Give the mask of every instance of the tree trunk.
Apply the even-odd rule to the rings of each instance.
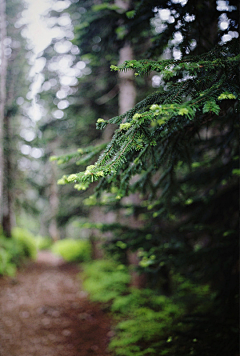
[[[200,0],[196,5],[196,20],[198,25],[199,33],[197,52],[198,54],[206,52],[212,49],[218,42],[218,32],[219,12],[216,7],[216,0]]]
[[[134,82],[134,75],[133,71],[129,70],[127,71],[123,71],[119,72],[119,100],[118,98],[119,106],[119,115],[123,114],[127,111],[133,108],[136,102],[136,90]],[[126,43],[124,47],[120,50],[119,57],[119,64],[121,64],[127,60],[133,60],[133,52],[132,48],[130,44]]]
[[[119,72],[119,115],[123,114],[134,107],[136,103],[136,90],[134,80],[134,72],[130,70],[126,71]],[[127,256],[130,267],[131,279],[131,285],[137,288],[143,288],[146,284],[146,275],[139,275],[135,270],[138,265],[139,261],[137,252],[128,251]],[[132,48],[130,44],[126,43],[124,47],[120,50],[119,57],[119,65],[128,60],[133,60],[133,52]],[[129,217],[127,223],[131,228],[137,228],[141,225],[141,221],[132,215],[130,219]],[[138,194],[133,194],[130,196],[123,199],[126,200],[132,204],[138,204],[140,200]],[[124,221],[120,215],[120,221]]]
[[[134,76],[134,72],[130,70],[119,72],[119,95],[118,100],[119,108],[118,106],[119,115],[123,114],[134,107],[136,103],[136,90]],[[140,275],[136,272],[136,268],[139,263],[138,252],[127,251],[127,256],[128,262],[130,266],[131,280],[131,285],[137,288],[143,288],[146,284],[146,276],[142,274]],[[130,43],[125,42],[124,46],[120,49],[119,56],[119,65],[126,61],[134,59],[133,49]],[[141,221],[132,215],[130,219],[129,217],[127,223],[131,228],[137,228],[141,226]],[[129,9],[130,5],[130,1],[116,0],[115,4],[122,8],[125,12]],[[138,204],[140,201],[138,194],[133,194],[125,199],[132,204]],[[125,219],[120,215],[119,220],[123,223]]]
[[[50,210],[50,215],[49,234],[53,241],[55,241],[59,240],[60,236],[57,223],[57,215],[59,207],[59,202],[58,193],[57,182],[56,165],[52,163],[51,162],[50,173],[51,174],[50,181],[50,194],[49,198]]]
[[[4,52],[5,48],[5,44],[4,43],[7,35],[6,24],[6,4],[5,0],[0,0],[0,22],[1,48],[0,47],[1,55],[0,78],[0,136],[0,224],[2,223],[3,215],[3,192],[4,170],[4,117],[5,113],[6,93],[6,83],[7,63],[7,59]]]
[[[13,224],[13,207],[12,190],[13,186],[12,157],[12,151],[11,144],[12,140],[11,127],[10,117],[5,114],[4,121],[4,146],[3,169],[4,173],[3,182],[3,208],[2,225],[4,233],[7,237],[11,237],[11,232]]]

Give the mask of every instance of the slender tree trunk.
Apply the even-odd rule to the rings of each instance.
[[[129,70],[127,71],[123,71],[119,72],[119,96],[118,100],[119,104],[119,115],[123,114],[127,111],[133,108],[136,103],[136,90],[134,82],[134,75],[133,71]],[[120,50],[119,57],[119,64],[121,64],[127,60],[133,60],[133,52],[132,48],[130,44],[126,43],[124,47]]]
[[[11,237],[11,232],[15,222],[14,207],[15,200],[14,197],[14,184],[16,180],[16,167],[17,169],[16,159],[14,159],[14,145],[13,126],[16,119],[15,115],[11,115],[11,110],[7,109],[14,107],[15,84],[16,79],[11,67],[8,62],[7,79],[6,95],[5,104],[5,110],[3,130],[3,136],[4,134],[3,143],[4,148],[3,155],[3,170],[4,174],[3,181],[3,211],[2,224],[4,233],[7,237]],[[18,54],[18,50],[16,48],[11,55],[11,64],[16,60]]]
[[[134,79],[134,75],[133,71],[119,72],[119,100],[118,98],[119,106],[119,115],[123,114],[134,107],[136,103],[136,89]],[[146,282],[146,278],[145,275],[139,275],[135,270],[138,265],[139,261],[138,257],[137,252],[128,251],[127,256],[130,267],[131,279],[131,285],[137,288],[141,288],[145,286]],[[133,60],[133,49],[129,43],[125,43],[124,47],[120,50],[119,57],[119,65],[128,60]],[[133,228],[137,228],[141,226],[141,222],[135,216],[131,216],[126,223]],[[138,204],[140,201],[138,194],[132,194],[132,195],[123,199],[128,201],[128,203],[134,204]],[[120,216],[119,216],[120,222],[126,220]]]
[[[119,108],[118,106],[119,115],[123,114],[134,107],[136,103],[136,89],[135,84],[134,75],[133,71],[129,70],[119,72],[119,95],[118,100]],[[139,260],[137,252],[128,251],[127,256],[128,262],[130,266],[131,280],[131,285],[135,287],[140,288],[144,287],[146,283],[146,275],[139,275],[136,271],[136,267],[138,266]],[[130,43],[125,42],[124,46],[120,49],[119,54],[119,65],[123,63],[128,60],[133,60],[134,56],[133,49]],[[134,216],[131,216],[126,222],[129,226],[133,228],[137,228],[141,226],[141,221]],[[116,0],[115,4],[122,8],[122,10],[127,11],[130,6],[130,0]],[[139,204],[140,200],[139,196],[137,194],[133,194],[125,199],[128,203],[135,204]],[[125,219],[120,215],[119,220],[123,223]]]
[[[59,240],[60,236],[58,227],[57,222],[57,215],[59,207],[59,200],[58,193],[57,180],[56,165],[53,163],[51,163],[50,170],[50,192],[49,196],[50,214],[49,234],[53,241],[55,241]],[[52,147],[52,152],[53,154],[54,150]],[[55,143],[53,143],[54,147]]]
[[[219,12],[216,7],[216,0],[200,0],[196,5],[196,19],[198,24],[199,30],[199,36],[198,40],[197,53],[203,53],[208,51],[212,49],[218,42],[218,32]]]
[[[7,237],[11,237],[11,232],[13,224],[13,206],[12,191],[13,187],[12,154],[12,149],[11,144],[12,140],[11,125],[10,118],[5,113],[4,120],[4,146],[3,169],[4,173],[3,182],[3,210],[2,225],[4,233]]]
[[[1,49],[0,47],[1,55],[0,78],[0,224],[2,223],[3,215],[3,192],[4,170],[4,117],[5,113],[6,93],[6,85],[7,63],[7,59],[4,52],[5,48],[5,44],[4,43],[7,35],[6,24],[6,4],[5,0],[0,0],[0,26],[1,43],[0,41]]]

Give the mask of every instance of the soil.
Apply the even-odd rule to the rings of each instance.
[[[110,317],[102,310],[100,305],[90,302],[86,292],[82,290],[78,265],[65,263],[62,259],[53,255],[49,252],[44,251],[39,253],[37,260],[26,265],[18,272],[16,278],[0,278],[0,356],[109,356],[107,347],[112,334]]]

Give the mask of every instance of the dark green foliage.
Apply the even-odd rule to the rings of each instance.
[[[91,182],[100,180],[96,195],[88,199],[88,204],[98,204],[98,195],[100,205],[106,204],[110,207],[121,208],[126,215],[131,213],[141,217],[144,222],[139,228],[132,228],[118,224],[111,225],[101,224],[96,226],[104,231],[111,231],[115,236],[106,242],[106,248],[111,254],[115,254],[122,263],[126,263],[126,250],[138,251],[139,259],[139,270],[148,275],[149,284],[154,290],[167,295],[175,295],[171,283],[171,273],[179,272],[194,283],[203,284],[208,282],[215,293],[215,299],[207,311],[203,309],[184,318],[188,330],[181,339],[174,330],[174,346],[165,353],[173,356],[177,349],[179,354],[214,355],[222,350],[224,355],[228,354],[227,350],[230,346],[232,355],[237,349],[237,318],[238,275],[237,271],[238,249],[238,176],[239,144],[239,59],[238,46],[233,40],[230,44],[216,47],[206,55],[175,61],[129,61],[117,70],[132,68],[140,75],[154,69],[162,74],[163,85],[125,114],[109,120],[98,119],[97,126],[101,128],[113,123],[119,125],[113,137],[94,165],[88,166],[84,172],[64,176],[60,181],[61,184],[75,182],[76,189],[86,189]],[[143,199],[139,206],[126,206],[120,198],[139,191]],[[202,340],[198,345],[185,348],[194,338]],[[186,291],[183,302],[186,306],[191,295]],[[108,194],[100,196],[104,189]],[[136,348],[130,352],[141,352]],[[152,350],[145,353],[154,354]]]
[[[111,63],[112,72],[133,70],[137,78],[159,75],[159,87],[144,95],[134,108],[119,116],[96,118],[98,130],[113,124],[118,126],[112,138],[101,150],[99,146],[81,150],[81,163],[88,164],[86,170],[64,176],[59,180],[60,184],[74,183],[75,188],[80,191],[88,188],[93,182],[98,182],[95,193],[85,201],[88,206],[105,206],[106,210],[121,212],[119,222],[112,224],[101,223],[82,225],[93,229],[97,228],[106,234],[105,249],[117,262],[126,265],[130,250],[137,252],[139,260],[137,270],[147,276],[150,293],[164,301],[164,306],[154,304],[153,298],[147,305],[147,290],[136,292],[124,292],[124,296],[111,289],[111,283],[106,287],[112,297],[105,296],[106,302],[114,299],[112,308],[122,314],[127,310],[126,319],[120,324],[112,345],[117,355],[227,355],[237,353],[238,301],[238,258],[239,134],[239,43],[235,40],[215,46],[223,33],[216,29],[220,13],[215,2],[188,1],[185,5],[175,1],[142,1],[132,2],[128,12],[121,15],[121,28],[115,31],[125,33],[121,39],[114,33],[108,41],[116,40],[115,48],[128,39],[135,49],[145,29],[149,36],[154,29],[146,25],[154,16],[158,9],[170,8],[175,20],[160,33],[152,36],[153,46],[148,51],[152,60],[144,59],[143,50],[138,59],[126,62],[119,66]],[[106,14],[117,15],[112,1],[106,1],[93,14],[89,7],[89,26],[101,22]],[[184,56],[179,60],[159,60],[158,56],[166,46],[180,48],[183,55],[193,52],[195,56]],[[229,28],[235,31],[237,27],[236,13],[239,5],[233,0],[229,14]],[[177,30],[181,27],[183,39],[181,44],[175,45],[170,41]],[[88,25],[79,31],[78,45],[87,38]],[[138,227],[127,226],[131,216],[140,220]],[[78,160],[78,155],[54,157],[59,162],[73,158]],[[131,202],[131,193],[138,193],[140,197],[138,204]],[[101,152],[94,165],[92,159],[99,148]],[[188,14],[196,16],[192,22],[186,19]],[[94,282],[90,279],[91,289],[94,294]],[[95,275],[99,280],[97,285],[101,286],[101,276]],[[103,54],[107,53],[106,37]],[[100,288],[98,300],[104,293]],[[137,306],[131,311],[131,302]],[[196,47],[192,46],[192,40],[196,40]],[[90,43],[87,51],[91,51]]]
[[[196,139],[195,134],[205,127],[218,126],[221,131],[226,122],[230,132],[237,124],[236,117],[238,90],[238,77],[239,55],[227,47],[218,47],[205,56],[205,61],[201,61],[201,57],[180,61],[164,61],[164,63],[129,61],[120,68],[131,68],[140,73],[151,70],[162,70],[161,74],[166,84],[164,88],[157,91],[136,105],[132,110],[121,116],[108,120],[98,119],[98,126],[102,128],[107,124],[112,123],[120,125],[111,142],[95,164],[88,167],[84,173],[80,173],[66,177],[60,182],[65,183],[75,181],[86,187],[92,182],[98,180],[102,177],[107,177],[106,183],[118,186],[123,197],[128,191],[130,178],[145,171],[148,176],[149,189],[156,193],[158,189],[158,183],[150,186],[152,177],[162,165],[166,165],[167,174],[164,178],[167,184],[174,179],[176,167],[180,160],[187,163],[191,164],[189,149]],[[121,171],[121,185],[115,175]],[[125,169],[126,160],[133,163],[129,168]],[[228,140],[229,133],[224,133],[222,140]],[[237,152],[237,148],[233,141],[231,150]],[[206,144],[213,144],[213,136]],[[62,156],[57,159],[61,162]],[[199,144],[204,145],[200,140]],[[75,188],[80,188],[77,184]]]
[[[148,51],[148,55],[152,58],[161,55],[166,48],[174,49],[172,48],[180,49],[183,55],[191,53],[198,54],[203,53],[211,49],[218,43],[222,36],[230,31],[237,31],[239,19],[239,2],[236,0],[230,0],[223,9],[219,2],[214,0],[209,1],[195,0],[189,0],[185,2],[177,1],[159,0],[141,0],[139,1],[131,1],[132,7],[135,11],[132,14],[130,25],[131,30],[129,34],[130,39],[135,34],[139,34],[142,30],[147,28],[153,19],[153,13],[155,13],[155,20],[158,19],[157,15],[159,9],[167,9],[171,17],[159,23],[159,20],[155,23],[156,29],[151,35],[151,40],[152,44]],[[219,17],[226,13],[229,19],[229,25],[224,31],[219,31],[218,25]],[[179,43],[175,44],[170,41],[175,37],[173,35],[181,31],[182,39]]]
[[[84,279],[84,287],[90,294],[90,298],[95,301],[99,301],[105,303],[110,302],[125,293],[127,289],[127,286],[130,281],[130,277],[125,266],[110,260],[98,260],[87,264],[84,267],[84,271],[83,275]]]
[[[213,304],[214,296],[207,285],[198,286],[177,274],[172,276],[172,281],[174,293],[170,298],[159,294],[150,289],[139,290],[127,287],[130,277],[125,266],[116,263],[109,260],[99,260],[85,266],[83,275],[85,279],[84,286],[94,301],[107,302],[110,309],[117,321],[115,328],[115,334],[110,343],[110,348],[114,353],[114,355],[129,356],[155,355],[200,355],[205,346],[206,338],[206,333],[211,326],[204,324],[206,321],[204,315],[209,312]],[[213,346],[206,352],[206,355],[213,355],[215,350],[220,349],[221,346],[214,344],[220,341],[217,336],[216,339],[212,339]]]

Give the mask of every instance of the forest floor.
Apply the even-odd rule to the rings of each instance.
[[[100,305],[90,302],[87,297],[87,293],[81,289],[81,280],[79,276],[79,269],[77,265],[67,263],[47,251],[39,252],[37,261],[26,264],[17,274],[15,278],[0,278],[0,356],[109,356],[107,347],[111,334],[111,321],[109,316],[101,309]]]

